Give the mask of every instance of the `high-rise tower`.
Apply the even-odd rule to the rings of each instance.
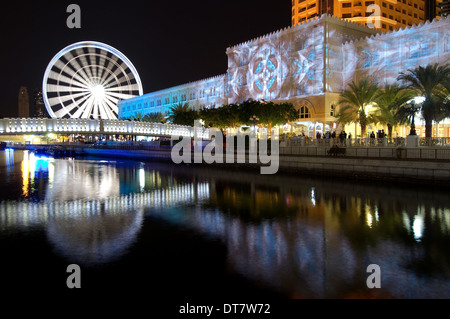
[[[440,7],[436,5],[442,2],[442,0],[292,0],[292,25],[295,25],[326,13],[360,24],[366,25],[370,16],[379,14],[379,28],[375,25],[379,29],[386,31],[396,30],[407,26],[411,26],[427,20],[432,20],[437,16],[440,11]],[[379,13],[368,9],[372,5],[376,5],[379,9]]]
[[[29,96],[27,87],[23,86],[21,86],[19,91],[18,100],[18,117],[29,117],[30,115],[30,109]]]
[[[424,15],[425,20],[432,21],[436,16],[436,0],[424,0],[424,10],[425,14]]]
[[[439,7],[441,11],[440,15],[443,17],[448,17],[446,16],[450,15],[450,0],[443,0],[439,5]]]
[[[46,111],[42,95],[42,91],[38,89],[36,89],[34,90],[33,99],[34,100],[33,103],[34,107],[33,110],[32,115],[39,118],[48,117],[48,113]]]

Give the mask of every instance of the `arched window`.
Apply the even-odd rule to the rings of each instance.
[[[300,111],[300,118],[302,119],[306,118],[310,118],[311,116],[310,112],[309,111],[308,107],[304,106],[301,106]]]

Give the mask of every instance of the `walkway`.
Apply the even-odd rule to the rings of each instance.
[[[194,132],[194,127],[167,123],[163,124],[161,123],[139,122],[124,120],[76,119],[63,119],[57,118],[53,119],[45,118],[5,118],[0,120],[0,135],[35,134],[44,134],[48,133],[61,134],[87,134],[96,135],[100,134],[111,135],[117,134],[124,135],[142,135],[159,137],[184,136],[193,136],[195,132],[199,138],[209,139],[209,129],[201,129],[201,131]]]

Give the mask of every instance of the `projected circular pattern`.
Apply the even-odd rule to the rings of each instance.
[[[276,50],[274,46],[270,44],[265,44],[256,50],[255,54],[251,59],[251,64],[252,66],[249,70],[249,77],[253,84],[249,87],[251,96],[255,99],[267,99],[274,98],[279,94],[278,76],[280,69],[280,61],[276,54]]]
[[[272,56],[265,59],[260,58],[256,61],[255,65],[256,65],[254,72],[254,88],[258,93],[262,93],[271,90],[273,86],[277,79],[277,75],[278,63],[276,59]]]
[[[143,94],[142,85],[138,73],[130,61],[120,52],[111,46],[98,42],[78,42],[63,49],[51,60],[45,72],[43,82],[43,98],[47,111],[52,118],[80,118],[103,119],[118,119],[118,101],[138,96]]]

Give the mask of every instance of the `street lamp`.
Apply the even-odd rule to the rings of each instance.
[[[407,103],[404,107],[409,111],[411,112],[412,120],[411,124],[410,133],[409,135],[413,135],[414,136],[418,134],[416,134],[415,125],[415,113],[420,109],[421,105],[422,102],[423,104],[424,98],[422,97],[417,97],[413,99],[407,102]]]

